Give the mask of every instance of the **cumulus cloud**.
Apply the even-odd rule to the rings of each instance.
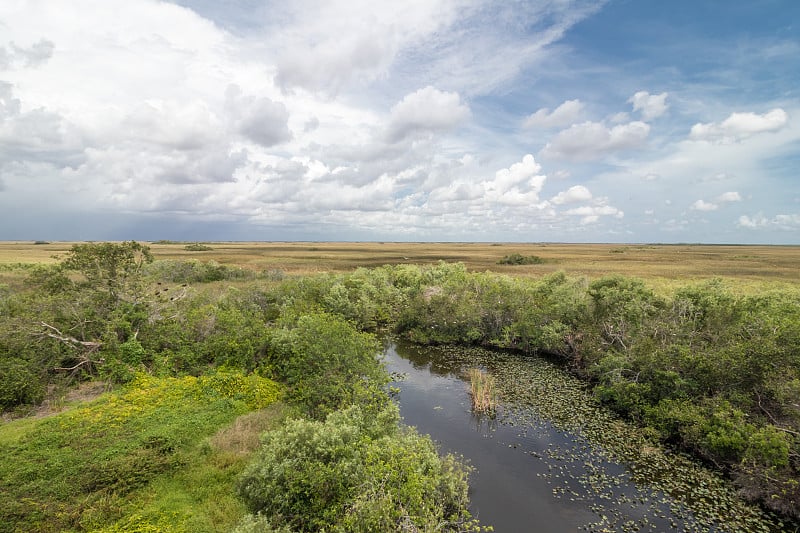
[[[0,80],[0,119],[3,119],[19,115],[21,108],[21,101],[13,95],[13,87],[10,83]]]
[[[382,33],[381,28],[374,28],[371,32],[344,33],[337,39],[330,38],[318,43],[308,43],[302,47],[287,51],[279,61],[276,82],[284,89],[300,87],[318,91],[335,92],[347,81],[360,73],[370,78],[377,72],[386,68],[396,51],[396,46],[391,39],[391,34]]]
[[[189,150],[202,149],[223,134],[224,125],[220,119],[203,101],[195,99],[181,102],[153,100],[132,105],[127,113],[120,121],[120,127],[115,136],[107,139],[117,144],[137,143],[160,147],[171,150]]]
[[[595,200],[595,205],[584,206],[568,209],[563,214],[582,217],[580,223],[584,225],[592,224],[599,221],[600,216],[610,216],[621,220],[625,216],[623,211],[613,206],[607,205],[605,197]]]
[[[541,108],[526,118],[523,123],[523,127],[528,128],[532,128],[536,127],[545,128],[562,127],[576,122],[580,117],[584,108],[584,104],[577,99],[565,101],[551,112],[548,108]]]
[[[568,203],[584,202],[592,199],[592,194],[587,187],[580,185],[571,187],[565,191],[560,192],[550,200],[555,204],[558,205]]]
[[[459,14],[456,3],[449,0],[397,2],[355,0],[357,1],[289,2],[271,5],[268,31],[270,48],[277,53],[275,82],[285,91],[301,89],[335,95],[349,84],[357,82],[370,82],[384,76],[403,50],[420,44],[457,21]]]
[[[633,105],[633,110],[640,112],[642,119],[646,121],[659,117],[665,113],[669,106],[666,102],[668,94],[666,92],[656,95],[652,95],[646,91],[638,91],[627,101]]]
[[[541,167],[531,154],[527,154],[518,162],[495,172],[493,178],[480,181],[457,179],[441,187],[434,189],[430,194],[430,200],[439,206],[446,202],[468,202],[472,204],[472,208],[487,212],[497,208],[511,207],[545,209],[550,205],[547,201],[541,202],[539,196],[546,181],[546,175],[540,173]],[[463,206],[454,209],[459,212],[463,211]]]
[[[720,208],[720,204],[732,203],[741,201],[741,197],[739,193],[735,191],[729,191],[718,195],[712,203],[701,199],[695,201],[689,208],[696,211],[705,211],[705,212],[718,210]]]
[[[717,201],[722,203],[726,203],[737,202],[741,201],[742,199],[739,193],[735,191],[731,191],[723,193],[717,197]]]
[[[25,111],[19,98],[15,97],[12,85],[6,82],[0,81],[0,168],[12,162],[24,163],[31,160],[40,163],[50,163],[62,166],[73,166],[79,163],[83,158],[82,144],[84,140],[81,132],[77,126],[61,115],[42,107]]]
[[[626,112],[619,112],[610,116],[608,119],[611,123],[618,124],[630,122],[630,115]]]
[[[705,201],[701,199],[696,201],[692,204],[690,208],[697,211],[713,211],[718,209],[719,207],[718,205],[713,203]]]
[[[509,167],[497,171],[493,180],[483,183],[487,191],[502,195],[514,189],[521,189],[533,192],[536,200],[546,180],[546,176],[539,174],[541,170],[541,165],[537,163],[531,154],[526,154],[520,163],[515,163]]]
[[[288,110],[284,104],[263,96],[243,95],[242,89],[236,85],[230,85],[226,91],[226,106],[237,132],[251,141],[264,147],[270,147],[290,140],[292,136],[288,126],[289,114]]]
[[[453,128],[468,118],[471,112],[468,105],[462,102],[458,93],[441,91],[431,86],[427,86],[407,95],[391,109],[391,114],[387,134],[387,138],[392,142],[398,141],[415,132],[423,131],[428,132],[439,132]]]
[[[738,218],[737,226],[750,229],[776,229],[784,231],[795,231],[800,230],[800,214],[781,214],[768,218],[759,213],[759,214],[752,216],[743,215]]]
[[[734,112],[726,119],[719,123],[697,123],[690,129],[690,140],[706,140],[725,144],[739,141],[760,133],[778,131],[788,124],[788,115],[782,108],[776,108],[766,113],[760,114],[749,112]]]
[[[292,139],[288,127],[289,114],[285,105],[279,102],[275,102],[268,98],[264,97],[253,100],[246,114],[238,121],[238,131],[252,141],[265,147],[270,147]]]
[[[52,56],[56,45],[52,41],[45,39],[41,39],[27,47],[21,47],[11,41],[7,47],[0,46],[0,69],[20,67],[35,67],[44,63]]]
[[[558,133],[553,140],[546,145],[542,151],[544,156],[562,159],[583,160],[595,159],[612,152],[634,148],[642,145],[647,139],[650,129],[648,124],[638,121],[634,121],[629,123],[617,125],[609,128],[600,123],[594,122],[586,122],[574,125],[569,128]]]

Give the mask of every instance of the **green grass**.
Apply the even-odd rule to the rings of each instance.
[[[271,405],[279,396],[279,386],[268,379],[232,372],[219,372],[208,376],[158,379],[143,375],[123,391],[105,394],[96,400],[50,417],[9,422],[0,427],[0,484],[0,531],[216,531],[223,524],[230,527],[245,511],[234,497],[233,480],[244,465],[245,456],[211,444],[209,438],[244,413]]]

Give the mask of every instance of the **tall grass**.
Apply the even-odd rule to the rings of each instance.
[[[496,413],[496,409],[498,398],[495,382],[495,377],[477,368],[473,368],[468,371],[468,375],[470,380],[470,392],[473,411],[480,413],[493,415]]]

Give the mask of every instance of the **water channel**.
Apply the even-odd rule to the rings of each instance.
[[[404,422],[431,436],[443,451],[462,455],[475,470],[470,477],[471,512],[485,525],[492,525],[497,532],[634,531],[775,531],[756,511],[742,511],[735,499],[688,505],[668,495],[659,487],[705,486],[710,483],[701,474],[697,480],[663,480],[667,475],[694,476],[692,467],[669,473],[671,463],[682,463],[660,450],[648,450],[644,442],[632,437],[634,431],[594,404],[581,383],[544,359],[492,351],[451,347],[425,347],[399,342],[388,342],[383,355],[388,370],[404,377],[394,383]],[[478,367],[496,376],[501,402],[495,417],[477,416],[472,410],[465,370]],[[637,457],[653,458],[654,467],[631,463],[619,452],[627,448],[635,448]],[[733,513],[744,516],[744,522],[726,523]],[[649,478],[661,478],[662,485],[643,482]],[[602,439],[617,442],[607,447]]]

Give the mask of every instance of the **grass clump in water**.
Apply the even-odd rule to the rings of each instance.
[[[495,385],[495,377],[477,368],[473,368],[468,371],[470,383],[470,391],[472,403],[472,407],[475,412],[493,415],[496,413],[496,409],[498,397]]]

